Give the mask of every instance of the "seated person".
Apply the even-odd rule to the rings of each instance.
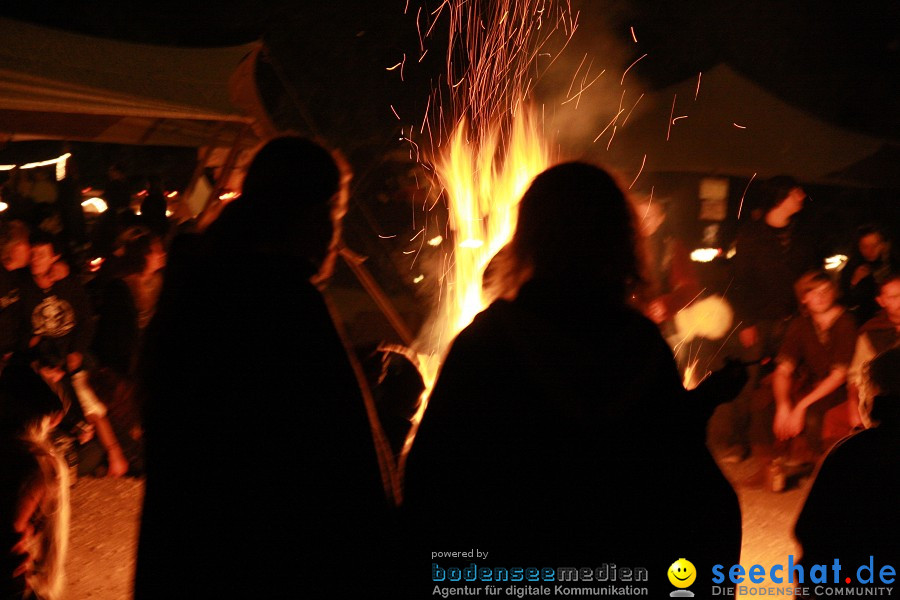
[[[864,365],[878,354],[894,347],[900,346],[900,271],[886,274],[880,282],[879,293],[876,299],[882,310],[860,328],[848,375],[848,397],[851,405],[858,405],[858,410],[851,414],[866,427],[871,425],[869,414],[871,407],[871,397],[865,385]]]
[[[847,264],[841,271],[841,289],[843,293],[843,302],[861,325],[873,317],[880,308],[876,300],[879,293],[879,282],[891,268],[891,245],[883,231],[875,225],[868,225],[858,228],[856,236],[856,246]]]
[[[837,287],[823,271],[806,273],[797,280],[795,287],[802,313],[791,321],[776,359],[777,366],[772,381],[775,403],[774,432],[779,444],[776,449],[776,454],[785,454],[788,448],[785,443],[803,434],[798,440],[806,443],[791,443],[793,452],[788,462],[810,463],[823,453],[823,429],[824,417],[827,410],[846,400],[845,384],[856,337],[856,330],[853,319],[842,306],[836,303]]]

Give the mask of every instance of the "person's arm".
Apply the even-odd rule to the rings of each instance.
[[[792,405],[790,394],[792,385],[792,378],[794,370],[793,363],[786,361],[780,361],[773,374],[772,386],[776,404],[776,411],[773,423],[773,431],[779,440],[787,439],[794,436],[789,434],[789,427]]]
[[[800,364],[803,353],[802,347],[803,329],[807,321],[802,317],[795,317],[789,324],[776,358],[776,368],[773,374],[772,383],[773,394],[776,402],[776,412],[773,424],[773,430],[778,439],[786,439],[793,436],[788,434],[788,429],[793,403],[791,396],[793,384],[793,376],[798,364]]]
[[[128,470],[128,463],[126,459],[110,424],[106,416],[94,414],[85,417],[95,428],[99,441],[104,448],[107,454],[108,469],[107,475],[115,478],[126,474]]]
[[[801,398],[794,410],[793,424],[798,434],[802,429],[805,422],[805,413],[808,408],[823,398],[828,396],[837,390],[848,381],[848,366],[851,362],[854,354],[854,347],[856,339],[856,329],[851,317],[844,312],[835,322],[831,329],[834,350],[831,369],[828,375],[816,384],[814,388]]]
[[[798,402],[796,409],[804,411],[823,398],[835,391],[847,381],[847,367],[835,367],[830,372],[828,376],[820,381],[817,385]]]

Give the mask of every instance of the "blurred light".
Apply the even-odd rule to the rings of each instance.
[[[28,169],[35,168],[57,164],[60,162],[66,163],[65,162],[70,156],[71,158],[71,153],[66,153],[56,158],[43,161],[28,163],[20,166],[19,168],[24,169]]]
[[[419,275],[413,279],[413,282],[417,284],[424,280],[424,275],[421,274]]]
[[[99,270],[101,266],[105,259],[102,257],[98,257],[89,261],[89,269],[91,272],[95,272]]]
[[[177,190],[166,194],[166,197],[169,198],[173,198],[177,196],[178,194]]]
[[[839,254],[825,258],[824,265],[825,270],[841,270],[847,262],[848,258],[846,255]]]
[[[8,209],[8,204],[4,202],[0,201],[0,212],[2,212]]]
[[[427,241],[427,243],[431,246],[436,246],[440,245],[443,240],[442,236],[439,235]]]
[[[37,162],[27,163],[18,167],[20,169],[29,169],[46,166],[56,165],[56,180],[60,181],[65,178],[66,172],[66,161],[71,157],[71,153],[66,153],[56,158]],[[0,165],[0,171],[8,171],[17,168],[17,165],[4,164],[6,165]]]
[[[460,243],[459,246],[461,248],[479,248],[484,244],[483,240],[472,239],[468,239]]]
[[[101,198],[95,196],[83,201],[81,204],[85,211],[98,214],[105,212],[108,207],[105,201]]]
[[[227,201],[232,200],[236,198],[240,195],[238,192],[235,192],[231,191],[233,192],[227,192],[220,195],[219,196],[219,200],[223,201]]]
[[[145,197],[149,195],[149,191],[146,189],[144,189],[142,190],[136,194],[139,197]]]
[[[173,212],[171,210],[167,209],[166,212],[166,216],[169,217],[173,215]]]
[[[728,251],[726,255],[726,258],[730,260],[731,259],[736,255],[737,251],[736,252],[736,247],[732,246]]]
[[[57,181],[62,181],[66,176],[66,166],[68,158],[71,156],[71,153],[66,153],[59,158],[56,164],[55,177]]]
[[[722,254],[722,249],[718,248],[700,248],[691,252],[690,257],[692,261],[705,263],[710,262]]]

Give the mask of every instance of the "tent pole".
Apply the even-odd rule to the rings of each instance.
[[[240,150],[241,142],[251,128],[251,123],[245,123],[245,125],[240,131],[235,138],[215,184],[206,201],[203,208],[197,218],[197,228],[201,232],[216,219],[223,205],[218,198],[234,167]]]
[[[362,263],[364,262],[365,258],[357,254],[345,246],[342,246],[339,251],[341,257],[357,278],[367,293],[373,300],[406,346],[411,347],[414,342],[414,337],[404,321],[380,287]]]
[[[184,191],[184,196],[189,197],[204,171],[212,155],[215,144],[211,142],[204,150],[201,157],[199,158],[190,180]],[[211,137],[212,140],[216,140],[223,127],[223,123],[219,123],[216,128]]]

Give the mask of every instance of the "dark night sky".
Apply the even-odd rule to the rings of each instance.
[[[574,3],[582,12],[583,25],[602,19],[610,28],[626,32],[631,25],[640,35],[640,50],[654,57],[640,64],[640,75],[653,86],[662,87],[724,61],[784,99],[835,124],[860,131],[900,140],[900,112],[897,108],[896,90],[900,89],[900,3],[888,0],[870,0],[854,3],[827,3],[810,0],[762,0],[622,1],[581,0]],[[397,48],[408,43],[409,24],[401,18],[405,0],[386,1],[286,2],[253,3],[237,0],[191,3],[128,3],[100,0],[48,10],[37,3],[3,3],[2,14],[84,33],[149,43],[180,45],[229,45],[263,36],[275,39],[293,35],[300,45],[314,52],[321,45],[320,60],[335,62],[338,70],[371,66],[369,82],[383,77],[378,60],[396,55]],[[389,101],[390,91],[375,90],[370,102]]]

